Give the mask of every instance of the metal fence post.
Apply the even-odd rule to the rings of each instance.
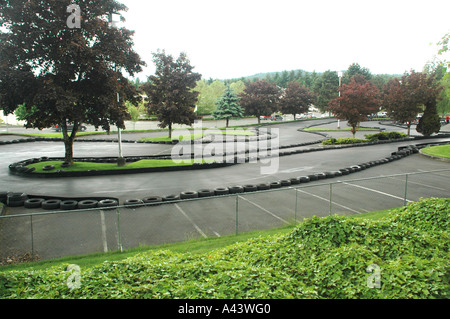
[[[297,188],[294,188],[295,194],[295,207],[294,222],[297,223],[297,218],[298,202],[298,193]]]
[[[239,196],[240,195],[236,194],[235,207],[235,222],[236,220],[235,227],[235,234],[238,235],[238,221],[239,209],[238,204],[239,200]]]
[[[408,182],[408,178],[409,174],[406,173],[405,176],[406,176],[405,179],[405,187],[404,202],[404,206],[408,205],[407,204],[407,194]]]
[[[120,251],[121,252],[123,251],[121,238],[120,225],[120,214],[119,207],[116,208],[117,226],[117,232],[118,248]]]
[[[331,217],[332,214],[332,183],[330,183],[329,186],[330,186],[329,197],[329,213]]]
[[[30,216],[30,224],[31,246],[31,250],[32,258],[34,258],[34,243],[33,226],[33,219],[31,214]]]

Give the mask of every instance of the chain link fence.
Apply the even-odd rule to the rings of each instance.
[[[421,198],[435,197],[448,198],[450,187],[450,169],[346,180],[344,176],[331,182],[321,181],[311,182],[254,192],[247,192],[217,196],[140,205],[67,211],[57,211],[19,214],[0,216],[0,258],[3,263],[13,262],[18,256],[29,255],[36,259],[47,259],[101,252],[117,251],[144,246],[177,242],[200,238],[217,237],[251,231],[268,229],[297,223],[306,218],[317,216],[321,217],[333,214],[352,215],[398,207]]]

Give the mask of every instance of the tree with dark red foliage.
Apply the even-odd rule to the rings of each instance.
[[[345,84],[340,88],[341,96],[330,101],[329,106],[329,111],[333,113],[339,120],[347,120],[352,129],[351,130],[354,138],[355,136],[357,128],[360,122],[366,120],[368,115],[375,113],[379,110],[380,104],[380,93],[377,87],[371,82],[366,80],[364,76],[358,74],[353,77],[348,84]]]
[[[294,118],[297,113],[304,113],[308,111],[310,105],[312,105],[315,99],[315,95],[303,85],[296,81],[292,81],[287,84],[287,89],[285,89],[279,103],[280,105],[280,110],[285,114],[292,114]]]
[[[80,1],[79,7],[70,0],[53,0],[39,1],[17,0],[6,0],[0,2],[0,48],[0,107],[6,114],[13,113],[18,106],[24,104],[29,112],[26,118],[26,127],[42,129],[58,125],[62,128],[65,147],[65,161],[73,163],[73,143],[81,123],[91,124],[109,131],[111,123],[124,129],[124,121],[130,117],[124,102],[128,100],[137,104],[136,90],[124,76],[123,71],[131,75],[140,72],[145,64],[133,50],[132,32],[124,28],[117,29],[110,26],[110,16],[127,10],[126,6],[113,0],[94,1],[90,0]],[[74,6],[78,7],[76,16],[68,9]],[[72,14],[79,23],[73,25]],[[67,124],[73,124],[73,129],[69,130]]]
[[[196,86],[197,81],[201,80],[201,74],[194,72],[186,53],[182,52],[177,59],[170,55],[163,50],[153,54],[153,60],[156,66],[156,70],[155,75],[150,76],[147,83],[142,86],[142,90],[147,94],[147,99],[148,103],[146,107],[149,114],[155,114],[162,128],[168,127],[169,131],[169,137],[172,138],[172,127],[174,123],[189,125],[193,124],[196,117],[194,110],[198,98],[199,92],[193,90]]]
[[[416,72],[412,70],[410,73],[405,73],[400,80],[396,78],[389,81],[384,88],[383,105],[387,112],[389,117],[396,121],[407,124],[408,130],[408,135],[410,135],[410,127],[412,122],[416,120],[418,113],[425,111],[417,127],[417,131],[422,134],[428,136],[435,132],[439,132],[440,127],[440,123],[436,108],[439,95],[441,89],[434,75],[430,76],[422,72]]]
[[[250,115],[257,116],[258,120],[258,123],[260,123],[260,116],[270,116],[273,112],[278,111],[279,103],[278,105],[281,94],[281,92],[276,84],[269,82],[265,80],[261,80],[253,82],[247,84],[245,90],[239,96],[241,99],[241,106],[245,109],[245,114]]]

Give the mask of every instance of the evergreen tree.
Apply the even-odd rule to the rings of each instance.
[[[230,87],[227,87],[224,93],[220,99],[216,103],[217,107],[213,114],[214,119],[226,119],[226,127],[228,127],[230,118],[243,117],[243,111],[239,103],[240,99],[233,91]]]

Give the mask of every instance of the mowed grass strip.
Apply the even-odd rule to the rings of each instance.
[[[142,141],[171,141],[175,139],[180,141],[187,140],[193,140],[201,138],[210,135],[218,135],[223,134],[221,135],[238,136],[253,136],[254,134],[253,132],[245,130],[216,130],[206,130],[201,133],[197,133],[180,135],[174,134],[171,138],[167,136],[145,138],[139,139]]]
[[[180,166],[189,166],[193,164],[195,160],[184,160],[181,163],[175,162],[169,159],[144,159],[132,163],[128,163],[126,166],[120,167],[114,163],[105,163],[83,162],[76,162],[72,165],[68,167],[61,167],[62,161],[49,161],[36,163],[28,165],[29,168],[35,168],[34,172],[39,173],[53,173],[58,170],[64,170],[67,172],[72,172],[94,170],[128,170],[132,169],[153,168],[169,167]],[[50,171],[44,171],[42,168],[49,165],[55,166],[55,169]]]
[[[438,157],[446,158],[450,159],[450,145],[443,145],[439,146],[435,146],[429,147],[422,149],[422,152],[428,155]]]

